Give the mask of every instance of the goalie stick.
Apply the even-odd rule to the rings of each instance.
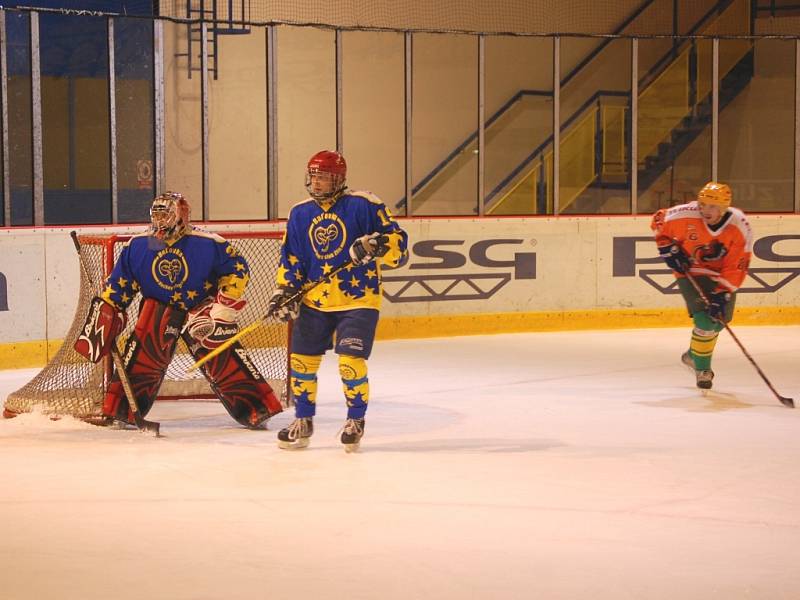
[[[780,402],[786,407],[791,408],[795,407],[793,398],[785,397],[780,395],[752,357],[748,352],[729,326],[722,318],[720,321],[733,339],[756,370],[766,384]],[[688,280],[692,285],[708,308],[710,303],[706,294],[691,274],[687,271],[685,275]]]
[[[123,360],[116,347],[116,341],[113,341],[110,351],[111,356],[124,391],[128,399],[130,408],[137,428],[143,432],[154,433],[156,437],[160,437],[160,423],[146,420],[141,414],[127,373],[125,370]],[[83,258],[81,251],[81,246],[76,231],[72,230],[70,234],[76,249],[82,270],[90,286],[94,289],[94,283]]]
[[[224,351],[234,343],[239,340],[252,331],[260,327],[262,322],[269,318],[267,314],[245,327],[236,334],[211,351],[188,368],[187,372],[193,371]],[[295,293],[284,300],[277,308],[281,308],[290,304],[301,298],[307,293],[317,286],[330,280],[336,275],[342,271],[352,266],[352,262],[348,261],[333,270],[319,279],[308,283]]]

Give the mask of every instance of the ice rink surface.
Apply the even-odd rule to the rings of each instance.
[[[725,331],[721,334],[713,366],[716,373],[714,390],[704,396],[678,358],[688,345],[689,328],[543,333],[379,342],[369,363],[372,399],[360,453],[346,455],[336,437],[345,415],[335,359],[330,353],[323,362],[316,431],[308,450],[279,451],[274,433],[292,419],[288,413],[274,417],[267,432],[239,428],[217,402],[158,403],[148,418],[162,422],[163,439],[34,414],[0,422],[0,529],[1,599],[22,599],[381,599],[763,599],[800,599],[800,411],[782,407]],[[781,394],[800,400],[800,327],[733,327],[736,333]],[[22,385],[35,371],[0,371],[0,397]]]

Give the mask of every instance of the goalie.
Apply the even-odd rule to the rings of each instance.
[[[155,198],[150,209],[151,225],[146,233],[132,237],[123,248],[100,296],[93,299],[83,330],[75,344],[75,350],[94,363],[108,353],[125,324],[125,309],[140,292],[142,299],[135,329],[126,342],[122,357],[141,415],[146,415],[154,402],[180,337],[184,340],[193,357],[198,360],[238,332],[237,315],[245,305],[243,294],[249,280],[249,268],[245,259],[223,237],[195,229],[190,224],[190,206],[181,193],[167,192]],[[202,373],[230,415],[244,427],[257,428],[283,408],[272,389],[237,342],[203,365]],[[133,417],[119,377],[115,372],[107,389],[103,405],[104,417],[133,424]]]

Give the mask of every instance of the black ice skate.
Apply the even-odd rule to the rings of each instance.
[[[357,451],[360,445],[360,440],[364,434],[365,420],[348,418],[341,432],[341,442],[344,446],[345,451],[349,453]]]
[[[278,446],[282,449],[299,449],[307,447],[313,434],[313,421],[312,417],[305,417],[303,418],[297,418],[287,427],[278,432]]]
[[[682,363],[691,369],[696,374],[696,387],[703,389],[710,389],[712,386],[712,382],[714,377],[714,373],[711,369],[705,370],[699,370],[695,368],[695,363],[688,351],[681,356]]]

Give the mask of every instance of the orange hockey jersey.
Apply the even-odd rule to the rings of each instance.
[[[737,208],[729,207],[726,221],[715,231],[710,228],[701,217],[696,201],[657,211],[653,217],[651,227],[655,233],[657,247],[667,246],[676,242],[693,261],[689,272],[695,276],[707,276],[716,281],[718,290],[736,291],[741,285],[746,276],[752,252],[752,229],[743,212]],[[683,274],[675,273],[676,277],[683,277]]]

